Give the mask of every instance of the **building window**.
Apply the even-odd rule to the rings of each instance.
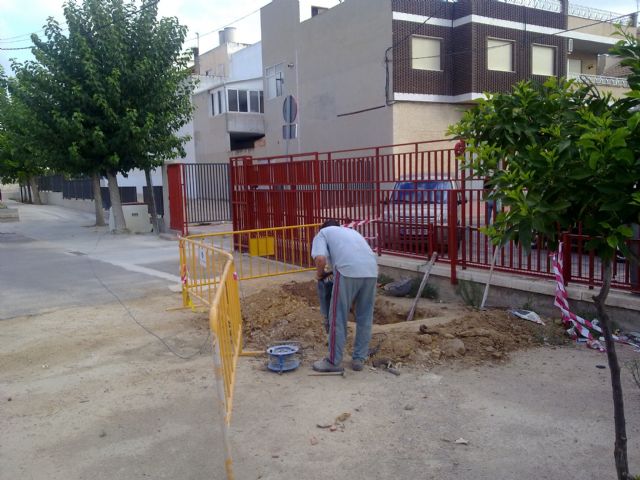
[[[538,75],[551,76],[555,76],[555,47],[539,45],[532,45],[532,74]]]
[[[250,112],[259,113],[261,112],[260,105],[260,94],[263,92],[254,91],[250,91],[249,94],[249,98]]]
[[[311,6],[311,13],[312,17],[314,17],[325,12],[329,10],[329,8],[316,6]]]
[[[265,71],[267,99],[270,99],[282,96],[283,94],[283,86],[284,82],[283,73],[283,64],[279,64],[271,67],[268,67]]]
[[[224,113],[224,107],[222,94],[222,90],[219,90],[211,93],[211,111],[213,116],[219,115]]]
[[[441,39],[437,38],[422,37],[418,36],[413,36],[411,40],[411,52],[412,68],[421,70],[440,71],[441,69]]]
[[[264,112],[263,105],[263,91],[228,89],[228,108],[230,112],[245,112],[262,113]]]
[[[229,89],[228,92],[228,108],[230,112],[237,112],[239,111],[238,104],[238,90],[233,89]]]
[[[508,40],[492,39],[487,39],[487,66],[488,70],[509,72],[513,72],[513,42]]]
[[[239,100],[238,105],[238,111],[243,112],[247,112],[249,111],[248,104],[248,92],[245,90],[238,90],[238,96]]]
[[[580,75],[582,72],[582,60],[578,59],[574,59],[568,58],[567,72],[570,74]]]

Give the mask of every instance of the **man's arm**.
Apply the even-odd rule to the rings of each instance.
[[[326,263],[327,265],[327,259],[325,256],[319,255],[315,257],[316,275],[316,276],[318,280],[322,280],[324,278]]]

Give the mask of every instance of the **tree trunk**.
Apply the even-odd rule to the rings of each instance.
[[[100,177],[96,172],[92,176],[92,182],[94,195],[94,199],[96,220],[96,226],[105,226],[104,210],[103,207],[102,194],[100,184]]]
[[[41,205],[42,203],[40,198],[38,182],[37,183],[37,178],[34,176],[29,176],[29,182],[31,193],[32,199],[32,203],[36,205]]]
[[[611,259],[603,260],[603,285],[598,295],[593,297],[604,336],[611,379],[614,413],[615,439],[614,456],[618,480],[630,480],[628,465],[627,448],[626,423],[624,409],[623,393],[622,388],[620,370],[614,343],[612,336],[610,320],[605,309],[605,302],[610,289],[612,277],[612,264]]]
[[[111,204],[111,215],[113,215],[114,225],[113,233],[127,233],[126,223],[123,211],[116,174],[112,172],[107,172],[108,185]]]
[[[150,211],[153,228],[156,235],[159,235],[159,225],[157,213],[156,209],[155,196],[151,174],[150,168],[146,168],[145,171],[146,182],[150,192],[150,198],[149,211]]]

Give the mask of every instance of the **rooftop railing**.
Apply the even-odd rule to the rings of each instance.
[[[620,77],[614,77],[598,75],[580,74],[570,73],[566,76],[570,79],[574,79],[582,83],[589,83],[594,85],[616,87],[629,88],[629,86],[626,78]]]
[[[569,6],[569,16],[573,16],[592,20],[613,23],[618,23],[626,25],[630,25],[635,23],[634,15],[631,14],[627,15],[622,15],[618,13],[570,3]]]
[[[503,3],[513,4],[527,7],[532,8],[558,13],[562,11],[562,3],[558,0],[497,0]]]
[[[581,5],[569,3],[569,16],[573,16],[602,22],[619,23],[626,25],[635,25],[636,20],[635,15],[631,14],[627,15],[622,15],[618,13]],[[503,3],[511,4],[558,13],[562,12],[562,4],[560,0],[497,0]]]

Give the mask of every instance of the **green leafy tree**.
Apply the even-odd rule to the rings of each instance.
[[[9,94],[9,87],[18,88],[18,82],[14,79],[7,79],[0,68],[0,181],[8,183],[17,182],[30,185],[32,201],[37,204],[41,204],[37,179],[46,169],[46,151],[39,140],[39,133],[43,127],[43,123],[38,120],[21,100],[20,98]]]
[[[489,185],[496,187],[493,196],[506,206],[487,231],[495,244],[517,241],[527,252],[535,235],[542,234],[548,239],[550,248],[557,246],[560,232],[570,231],[581,223],[583,233],[591,237],[588,247],[593,249],[603,261],[603,285],[594,299],[606,344],[614,401],[614,418],[616,434],[614,454],[619,479],[628,479],[627,443],[619,365],[612,336],[610,319],[604,305],[612,282],[612,261],[618,249],[628,254],[627,240],[632,236],[630,224],[639,222],[640,204],[636,202],[640,178],[640,160],[634,140],[639,134],[640,114],[629,111],[629,100],[615,101],[608,95],[600,95],[594,88],[552,78],[542,85],[529,82],[518,83],[509,94],[488,95],[465,113],[461,121],[450,129],[450,133],[467,140],[473,166],[481,176],[489,178]]]
[[[116,174],[125,174],[134,168],[149,170],[182,153],[182,145],[186,139],[177,135],[178,129],[189,121],[192,111],[189,99],[193,88],[188,67],[188,57],[181,52],[187,29],[174,18],[157,18],[157,0],[145,0],[139,8],[133,3],[120,0],[85,0],[81,3],[71,0],[63,6],[68,33],[52,18],[48,19],[43,39],[33,36],[35,62],[15,65],[17,78],[25,85],[25,97],[31,100],[29,106],[43,118],[56,137],[53,143],[55,163],[63,171],[107,176],[116,231],[124,231],[126,227],[120,199]]]

